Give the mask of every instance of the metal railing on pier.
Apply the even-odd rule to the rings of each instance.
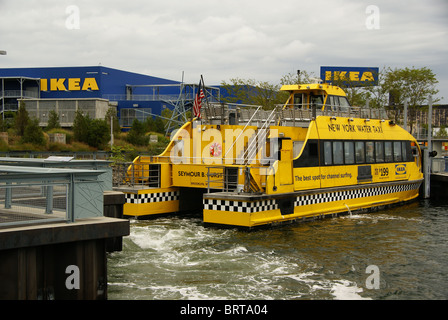
[[[105,170],[91,170],[35,167],[24,165],[10,165],[0,165],[0,227],[11,226],[34,223],[65,222],[72,223],[79,219],[103,216],[103,205],[104,189],[108,185],[103,181]]]
[[[64,184],[47,184],[49,183],[33,184],[28,183],[24,184],[16,184],[0,185],[0,227],[21,225],[26,224],[32,224],[40,222],[48,223],[51,222],[62,222],[71,220],[68,209],[68,195],[69,187],[68,183]]]

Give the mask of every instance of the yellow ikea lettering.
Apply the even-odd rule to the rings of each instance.
[[[82,87],[82,90],[86,90],[90,89],[91,90],[99,90],[97,83],[95,78],[86,78]]]
[[[361,76],[359,71],[333,71],[335,72],[329,71],[325,71],[325,80],[329,81],[334,80],[339,80],[344,81],[348,80],[353,81],[370,82],[374,82],[375,80],[372,72],[368,72],[368,71],[361,73]]]
[[[93,90],[98,91],[99,89],[97,82],[95,78],[85,78],[83,82],[81,78],[68,78],[67,83],[65,78],[51,78],[49,82],[50,82],[50,91],[77,91],[84,90],[82,91]],[[40,91],[48,91],[48,79],[40,79]]]
[[[361,81],[374,81],[374,78],[372,72],[364,72],[361,78]]]
[[[345,80],[345,77],[347,73],[346,71],[335,71],[334,74],[334,79],[337,80]]]
[[[69,78],[68,81],[68,90],[72,91],[76,91],[81,90],[80,85],[80,78]]]
[[[351,72],[349,73],[350,75],[350,81],[359,81],[359,72]]]
[[[40,82],[40,90],[43,91],[47,91],[48,89],[48,84],[47,79],[41,79]]]
[[[53,91],[66,91],[66,87],[64,85],[65,78],[62,78],[58,79],[50,79],[50,90]]]

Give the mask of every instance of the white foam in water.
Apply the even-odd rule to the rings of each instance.
[[[306,273],[295,275],[288,275],[288,277],[302,283],[307,284],[312,291],[320,291],[318,290],[330,291],[331,295],[333,295],[335,300],[370,300],[370,298],[365,298],[360,295],[363,291],[363,289],[358,287],[356,284],[347,280],[337,280],[333,281],[325,279],[313,279],[309,277],[320,276],[313,272],[306,272]]]
[[[335,282],[331,288],[331,292],[334,296],[336,300],[372,300],[369,298],[364,298],[358,294],[364,291],[363,290],[362,288],[357,287],[357,285],[349,281],[345,280],[340,280]]]
[[[157,278],[132,279],[127,284],[121,279],[110,284],[118,289],[135,291],[135,297],[154,299],[269,299],[285,298],[279,292],[285,291],[286,297],[295,299],[328,296],[344,300],[365,299],[360,295],[364,290],[348,280],[330,280],[318,272],[299,272],[305,267],[309,270],[314,266],[304,259],[281,255],[274,249],[264,252],[256,250],[250,246],[250,242],[232,242],[235,235],[239,235],[235,231],[206,229],[196,223],[180,220],[175,222],[168,220],[158,220],[149,224],[132,224],[129,238],[143,253],[139,252],[132,257],[133,263],[126,258],[126,264],[141,264],[130,274],[157,271]],[[167,277],[167,283],[158,283],[162,277]]]
[[[156,251],[166,250],[174,244],[181,240],[185,241],[185,231],[181,229],[168,229],[164,227],[140,227],[132,229],[129,238],[142,249],[152,249]]]

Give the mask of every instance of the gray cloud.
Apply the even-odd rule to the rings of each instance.
[[[369,30],[366,25],[368,1],[308,1],[286,0],[276,2],[264,0],[235,0],[99,1],[73,0],[49,1],[2,0],[0,4],[0,49],[8,51],[8,56],[0,56],[0,67],[99,65],[179,80],[184,70],[186,81],[195,82],[202,73],[207,83],[216,84],[233,77],[252,78],[262,81],[278,82],[284,74],[301,69],[318,74],[321,65],[415,67],[428,66],[438,75],[440,95],[448,102],[447,33],[448,6],[444,0],[418,1],[392,1],[378,0],[374,3],[380,11],[379,29]],[[73,5],[79,7],[80,19],[79,29],[67,30],[66,21],[69,17],[66,8]]]

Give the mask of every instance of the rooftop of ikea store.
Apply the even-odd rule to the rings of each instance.
[[[121,95],[125,97],[130,94],[152,94],[156,88],[150,86],[164,86],[164,91],[171,91],[172,94],[178,92],[178,87],[165,86],[167,85],[177,85],[181,82],[162,78],[100,66],[82,66],[78,67],[42,67],[20,68],[0,68],[0,75],[2,91],[21,90],[29,92],[32,98],[39,98],[43,99],[50,98],[62,99],[67,98],[107,98],[111,95]]]

